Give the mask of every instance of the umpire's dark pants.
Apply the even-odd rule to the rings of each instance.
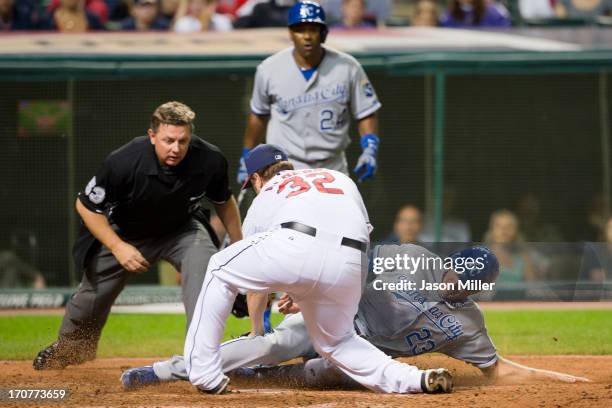
[[[94,348],[109,314],[111,307],[132,273],[125,271],[107,247],[102,247],[91,257],[77,291],[72,297],[66,307],[65,314],[60,330],[60,338],[91,341]],[[202,284],[210,257],[217,252],[208,232],[199,221],[192,219],[183,227],[174,233],[155,238],[131,241],[126,241],[138,249],[151,265],[161,259],[167,260],[182,274],[182,295],[187,317],[187,328],[189,326]]]

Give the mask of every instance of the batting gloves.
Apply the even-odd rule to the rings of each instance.
[[[248,173],[246,168],[245,159],[250,150],[250,149],[244,147],[242,153],[242,155],[240,159],[239,164],[237,175],[237,180],[238,184],[242,185],[248,176]]]
[[[359,182],[362,182],[370,178],[375,174],[377,166],[377,161],[376,157],[379,147],[380,141],[379,137],[371,133],[361,137],[361,146],[363,151],[354,170],[358,177]]]

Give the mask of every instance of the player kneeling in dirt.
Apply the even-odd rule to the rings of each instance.
[[[354,323],[357,333],[391,357],[405,357],[431,352],[440,352],[474,365],[490,376],[495,375],[498,358],[496,350],[485,328],[483,315],[477,304],[468,297],[476,291],[459,288],[459,282],[476,281],[491,283],[495,281],[499,271],[498,259],[489,249],[482,247],[467,248],[446,258],[458,265],[469,258],[478,260],[473,269],[458,268],[462,273],[446,268],[447,263],[423,247],[408,244],[375,246],[370,264],[373,270],[377,259],[422,259],[417,269],[404,268],[399,262],[386,263],[384,270],[374,270],[362,296]],[[348,385],[352,380],[316,354],[298,305],[285,294],[279,303],[280,311],[289,315],[270,333],[263,336],[244,337],[228,341],[221,346],[221,360],[225,373],[240,367],[259,366],[253,369],[239,369],[234,373],[259,378],[272,378],[282,376],[292,382],[316,386],[329,386]],[[121,378],[125,389],[179,379],[188,380],[183,359],[176,356],[169,360],[125,371]],[[413,290],[380,290],[381,283],[401,283],[405,287],[412,281]],[[425,283],[449,283],[444,291],[429,291],[419,290]],[[311,358],[304,365],[271,367],[298,357]]]

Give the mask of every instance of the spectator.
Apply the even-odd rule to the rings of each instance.
[[[557,0],[519,0],[519,11],[522,18],[529,19],[545,19],[552,18],[556,17],[556,12],[555,7]]]
[[[154,30],[163,31],[169,29],[169,24],[167,20],[159,15],[159,6],[157,0],[135,0],[130,10],[131,17],[128,18],[121,23],[120,29],[126,31],[147,31]]]
[[[268,0],[268,1],[256,4],[251,14],[239,17],[236,21],[234,25],[235,28],[253,28],[276,27],[287,27],[288,13],[289,10],[295,2],[295,0]]]
[[[35,289],[43,289],[47,286],[45,280],[42,274],[33,266],[20,259],[13,251],[7,250],[0,250],[0,288],[14,288],[31,287]]]
[[[107,3],[103,0],[85,0],[85,7],[87,11],[97,16],[101,23],[105,25],[108,20],[109,14],[109,9]],[[51,0],[47,7],[47,13],[52,13],[60,4],[61,0]]]
[[[472,28],[477,27],[481,28],[488,27],[509,27],[511,23],[510,15],[507,9],[502,5],[496,2],[487,0],[450,0],[448,8],[442,15],[440,19],[440,25],[444,27],[455,28]]]
[[[445,242],[466,243],[471,241],[471,230],[469,224],[464,220],[454,216],[456,196],[456,189],[450,184],[445,187],[443,198],[443,219],[441,231],[441,236],[439,240],[436,239],[434,218],[432,214],[428,214],[421,237],[421,242]]]
[[[606,211],[607,205],[603,193],[596,193],[591,199],[586,210],[586,222],[582,222],[582,229],[580,232],[580,236],[583,241],[600,241],[604,240],[604,236],[602,234],[607,217],[606,216]]]
[[[437,3],[433,0],[419,0],[415,7],[414,15],[411,22],[413,26],[430,26],[434,27],[438,25],[439,12]]]
[[[557,12],[559,16],[573,18],[589,20],[594,20],[596,17],[609,14],[612,10],[612,0],[557,0]]]
[[[342,20],[331,26],[335,28],[349,29],[372,28],[376,28],[376,23],[365,18],[365,0],[343,0],[342,5]]]
[[[605,224],[603,234],[605,238],[605,242],[592,242],[586,243],[581,273],[581,280],[604,283],[604,281],[612,279],[612,216],[610,216]]]
[[[365,0],[365,10],[364,14],[367,19],[383,24],[391,15],[393,7],[393,0]],[[321,0],[319,2],[324,9],[330,21],[341,21],[343,17],[343,0]]]
[[[59,6],[54,10],[46,15],[41,24],[42,30],[56,30],[62,32],[66,32],[79,33],[96,30],[103,30],[104,28],[99,18],[85,8],[85,0],[60,0]]]
[[[190,32],[211,31],[229,31],[233,29],[232,23],[229,17],[215,12],[218,4],[217,0],[183,0],[186,6],[181,5],[181,9],[177,14],[177,19],[174,27],[174,31],[184,33]],[[189,14],[184,15],[184,8],[188,8]]]
[[[397,212],[393,227],[393,232],[390,237],[386,240],[387,243],[404,244],[412,243],[413,244],[419,243],[419,237],[422,231],[422,212],[418,207],[412,204],[405,204]]]
[[[23,30],[31,30],[35,28],[35,11],[29,2],[25,2],[19,1],[15,4],[15,0],[0,0],[0,32],[6,31]]]
[[[254,6],[250,7],[249,8],[248,4],[261,2],[266,0],[221,0],[218,5],[217,10],[218,13],[223,14],[230,16],[232,20],[242,15],[243,16],[251,13]],[[246,7],[240,12],[243,13],[239,15],[239,11],[244,5]]]
[[[535,269],[532,259],[523,243],[523,239],[519,229],[519,221],[515,214],[508,210],[501,209],[493,212],[490,218],[489,228],[484,237],[484,241],[495,253],[498,258],[500,265],[500,275],[497,282],[514,282],[531,281],[536,278]]]
[[[178,18],[177,13],[179,12],[182,3],[186,2],[186,0],[158,0],[159,4],[159,15],[166,20],[168,27],[172,27]]]
[[[534,242],[558,242],[563,240],[562,235],[556,226],[546,223],[541,220],[540,202],[536,194],[532,193],[527,193],[520,198],[518,205],[518,212],[519,220],[524,237],[527,241]]]
[[[131,0],[106,0],[109,6],[109,17],[110,21],[115,22],[120,22],[130,17],[130,12]]]

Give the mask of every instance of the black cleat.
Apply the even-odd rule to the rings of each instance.
[[[95,359],[96,353],[95,349],[90,346],[86,347],[79,343],[58,340],[39,352],[33,362],[33,366],[34,370],[62,369],[70,365],[77,365]]]
[[[452,376],[449,371],[443,368],[436,369],[432,369],[424,370],[421,377],[421,388],[424,393],[448,393],[452,392],[453,384]]]
[[[197,388],[199,392],[206,394],[214,395],[218,395],[225,394],[230,392],[228,386],[230,382],[230,379],[226,376],[224,376],[222,380],[219,385],[218,385],[212,389],[207,390],[203,389],[198,386],[195,388]]]

